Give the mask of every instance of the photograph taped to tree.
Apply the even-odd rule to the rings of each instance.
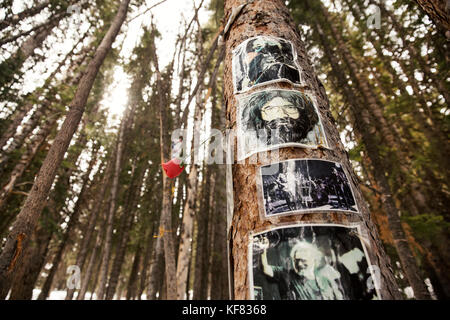
[[[328,146],[324,131],[315,100],[312,94],[302,92],[294,90],[288,90],[272,89],[257,92],[244,96],[238,97],[237,118],[237,157],[239,161],[244,159],[256,153],[276,149],[282,147],[301,147],[316,148],[320,146],[328,148]]]
[[[291,159],[278,163],[278,169],[276,173],[273,173],[274,164],[259,167],[258,191],[260,194],[260,201],[259,206],[263,218],[268,218],[280,215],[293,214],[299,214],[314,211],[338,211],[359,212],[352,189],[346,174],[341,164],[336,162],[318,159]],[[269,173],[264,171],[266,168],[270,169]]]
[[[252,300],[373,300],[381,298],[375,285],[376,281],[367,252],[363,243],[359,225],[348,226],[335,224],[300,224],[279,227],[250,236],[249,247],[249,282],[250,296]]]
[[[275,82],[286,81],[296,85],[302,85],[300,68],[297,62],[297,54],[293,44],[289,41],[280,38],[264,36],[258,36],[246,40],[233,50],[233,62],[232,60],[234,92],[237,93],[244,92],[259,85],[268,84]]]

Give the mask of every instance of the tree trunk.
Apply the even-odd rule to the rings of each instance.
[[[88,96],[100,67],[109,51],[113,42],[116,37],[125,18],[128,6],[130,0],[123,0],[120,5],[118,12],[105,36],[96,51],[85,73],[81,79],[73,100],[70,105],[68,114],[49,151],[36,178],[34,185],[13,225],[11,232],[8,236],[6,244],[0,256],[0,292],[8,288],[13,274],[18,263],[20,264],[23,250],[35,227],[42,210],[45,206],[45,202],[55,177],[57,169],[61,163],[65,153],[80,121],[83,114]]]
[[[160,236],[163,240],[166,275],[167,295],[167,300],[176,300],[177,296],[176,281],[176,266],[172,223],[172,191],[173,181],[164,174],[162,174],[162,183],[163,187],[162,194],[161,225],[163,229],[163,235]],[[164,98],[165,92],[158,64],[158,60],[154,41],[152,43],[151,53],[153,57],[153,61],[157,78],[157,85],[159,102],[160,134],[160,141],[161,163],[163,163],[170,157],[170,140],[168,134],[168,127],[166,117],[168,106]]]
[[[97,196],[93,205],[93,209],[88,221],[87,228],[85,231],[79,253],[78,253],[75,265],[79,267],[82,273],[84,266],[88,253],[89,247],[93,233],[94,233],[97,222],[97,218],[100,214],[102,209],[103,200],[106,193],[106,189],[109,184],[109,182],[113,167],[112,163],[113,159],[108,163],[101,183],[101,190],[97,194]],[[65,300],[70,300],[73,298],[74,290],[69,289],[66,296]]]
[[[208,166],[203,169],[203,173],[204,179],[199,186],[198,194],[202,195],[198,200],[198,211],[196,215],[197,219],[196,252],[194,268],[190,271],[194,273],[193,300],[206,300],[206,288],[208,257],[208,232],[210,224],[208,220],[209,212],[209,208],[210,189],[209,187],[211,179],[210,171],[210,167]]]
[[[142,185],[145,171],[142,167],[134,172],[131,184],[123,213],[124,214],[119,233],[119,241],[115,258],[112,267],[105,299],[109,300],[113,299],[117,286],[120,274],[125,257],[127,247],[132,227],[136,209],[135,209]],[[134,192],[130,190],[135,190]]]
[[[137,299],[140,300],[145,289],[147,284],[147,273],[149,266],[150,261],[153,250],[153,245],[154,243],[153,239],[154,227],[154,223],[150,229],[149,227],[150,233],[149,231],[148,236],[145,242],[145,254],[143,259],[139,282],[139,288],[137,292]]]
[[[164,273],[164,261],[163,242],[162,238],[159,233],[155,241],[155,247],[149,273],[149,282],[147,290],[147,300],[156,300],[156,295],[159,291],[160,298],[162,294],[161,289],[161,284]],[[161,225],[161,218],[159,223],[161,231],[162,223]]]
[[[119,130],[118,138],[116,148],[114,174],[110,194],[110,201],[109,212],[107,218],[105,244],[102,256],[100,271],[100,281],[97,293],[98,299],[102,300],[105,294],[111,251],[112,243],[113,223],[116,210],[117,195],[119,186],[119,176],[121,171],[123,151],[124,145],[123,146],[124,133],[128,116],[128,108],[126,111]]]
[[[126,299],[129,300],[135,300],[137,292],[136,293],[139,268],[140,264],[141,264],[142,248],[141,242],[139,242],[133,259],[132,269],[131,270],[128,284],[127,288]]]
[[[26,151],[21,157],[21,158],[14,168],[10,175],[10,178],[7,184],[2,187],[0,194],[0,208],[1,210],[4,206],[8,197],[13,190],[16,184],[30,164],[41,146],[42,146],[57,120],[57,117],[54,117],[48,121],[43,126],[39,131],[32,139],[29,144]]]
[[[94,268],[98,259],[99,254],[101,253],[102,247],[102,242],[105,237],[106,233],[106,227],[107,223],[106,214],[102,212],[102,217],[100,225],[98,229],[95,242],[86,270],[82,272],[82,276],[81,287],[76,300],[85,300],[85,295],[91,282],[91,279],[94,272]],[[91,293],[91,299],[94,294],[98,276],[100,272],[96,272],[96,275],[94,281],[92,281],[93,285],[93,289]],[[109,212],[108,210],[104,210],[104,212]],[[101,265],[101,261],[99,267],[99,269]]]
[[[315,94],[328,142],[333,149],[318,149],[284,148],[279,150],[280,160],[299,158],[312,158],[333,160],[342,164],[348,173],[352,173],[350,180],[353,184],[354,194],[361,214],[354,214],[354,218],[361,220],[369,232],[370,251],[368,252],[371,262],[379,267],[381,272],[381,286],[380,290],[381,298],[386,299],[399,298],[398,288],[389,265],[389,260],[385,254],[378,237],[376,229],[370,218],[370,214],[357,185],[351,165],[346,155],[329,110],[329,104],[324,88],[316,77],[308,60],[299,34],[283,1],[279,0],[266,1],[263,0],[247,4],[232,26],[226,41],[225,91],[224,93],[227,112],[228,127],[233,127],[236,119],[236,99],[234,99],[231,69],[232,49],[246,39],[260,34],[276,36],[292,41],[299,55],[298,60],[301,68],[304,72],[306,84],[312,89]],[[260,220],[255,182],[257,165],[247,161],[243,164],[234,164],[233,170],[234,211],[229,235],[231,244],[230,249],[231,266],[233,269],[234,299],[246,299],[250,297],[247,259],[248,255],[249,233],[258,228],[272,226],[273,222]],[[288,216],[282,218],[279,222],[294,223],[299,221],[306,222],[328,221],[334,223],[345,223],[350,218],[345,215],[332,213],[311,214]],[[230,16],[232,8],[238,6],[239,2],[235,0],[225,1],[225,9],[226,17]],[[259,159],[258,165],[268,164],[267,160]],[[283,88],[292,88],[290,84],[285,84]]]
[[[48,231],[49,226],[44,222],[36,230],[33,239],[33,245],[28,246],[24,255],[24,260],[27,263],[23,263],[14,278],[11,291],[10,300],[31,300],[35,286],[37,280],[44,265],[50,243],[53,233]]]
[[[199,132],[201,121],[201,116],[203,104],[202,91],[203,84],[202,82],[196,95],[196,104],[194,114],[193,139],[190,152],[190,169],[187,184],[187,198],[184,204],[183,216],[180,235],[180,242],[178,250],[177,269],[176,275],[177,285],[177,300],[185,300],[186,288],[188,284],[188,276],[190,252],[194,217],[195,213],[195,204],[197,196],[197,192],[196,188],[197,184],[197,164],[194,162],[198,160],[196,156],[199,151],[194,149],[199,143],[200,134]],[[202,64],[201,60],[202,54],[202,45],[201,30],[199,26],[199,31],[197,35],[197,56],[198,54],[197,70],[198,74],[200,73]]]
[[[444,0],[416,0],[421,9],[428,15],[435,24],[440,31],[445,35],[447,39],[450,39],[450,5]]]
[[[37,300],[45,300],[49,295],[53,280],[63,256],[64,251],[68,243],[68,241],[72,232],[78,223],[82,204],[85,199],[85,194],[88,187],[89,181],[89,176],[95,163],[97,159],[96,156],[97,151],[95,147],[91,155],[91,159],[88,166],[87,170],[84,175],[82,181],[82,186],[80,191],[72,213],[71,212],[70,218],[63,236],[61,240],[56,254],[53,260],[51,269],[42,288],[41,292]]]

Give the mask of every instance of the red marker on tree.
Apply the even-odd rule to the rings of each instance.
[[[182,165],[182,161],[178,158],[174,158],[167,162],[162,164],[164,171],[168,177],[172,179],[177,177],[178,176],[182,173],[184,169],[184,165]]]

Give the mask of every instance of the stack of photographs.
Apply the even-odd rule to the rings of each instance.
[[[372,269],[361,236],[360,227],[334,224],[307,224],[299,222],[288,226],[280,226],[277,217],[299,214],[321,212],[336,212],[357,213],[358,209],[351,185],[343,167],[340,163],[321,159],[291,159],[259,167],[257,174],[257,191],[261,218],[271,220],[275,227],[251,236],[249,246],[249,273],[251,298],[257,300],[312,300],[379,299],[379,294],[369,280],[373,280]],[[268,88],[250,93],[246,92],[260,86],[282,82],[287,82],[294,86],[304,87],[301,69],[297,61],[297,53],[292,42],[280,38],[265,36],[258,36],[246,40],[233,50],[233,84],[238,104],[236,112],[237,135],[237,160],[242,161],[255,154],[287,147],[314,148],[329,148],[319,111],[315,94],[311,91]]]

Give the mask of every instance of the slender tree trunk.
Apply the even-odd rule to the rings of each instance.
[[[114,173],[110,194],[110,205],[107,219],[105,244],[102,256],[100,271],[100,281],[97,296],[99,300],[102,300],[105,294],[111,251],[112,244],[113,222],[116,209],[116,201],[119,185],[119,177],[121,170],[123,151],[124,146],[123,143],[125,126],[128,116],[127,109],[121,124],[116,148],[116,155]]]
[[[209,213],[208,209],[209,203],[210,191],[209,186],[211,177],[209,172],[210,168],[207,166],[203,171],[204,180],[199,188],[198,192],[201,196],[199,199],[199,205],[197,215],[197,237],[196,242],[197,244],[195,262],[195,268],[191,271],[195,273],[194,277],[193,298],[195,300],[203,300],[207,298],[205,285],[207,276],[208,246],[208,236],[209,224],[208,217]]]
[[[381,286],[380,290],[381,298],[390,299],[399,297],[398,288],[391,270],[388,259],[380,243],[376,229],[370,218],[370,214],[357,185],[351,165],[346,155],[333,120],[329,111],[329,104],[324,88],[315,75],[309,62],[297,29],[285,5],[283,0],[262,0],[256,2],[248,3],[231,27],[226,41],[225,90],[224,94],[227,112],[228,126],[233,127],[236,119],[236,99],[234,99],[231,69],[232,49],[247,38],[261,34],[276,36],[292,41],[293,45],[297,48],[299,65],[304,72],[304,79],[315,94],[328,141],[333,150],[323,149],[283,148],[279,150],[280,160],[299,158],[313,158],[333,160],[342,164],[348,173],[352,173],[350,181],[353,182],[356,201],[361,212],[357,216],[366,227],[370,237],[369,255],[372,263],[379,266],[381,273]],[[259,215],[258,203],[255,185],[257,165],[266,164],[267,160],[259,160],[257,164],[246,163],[233,165],[234,211],[229,235],[231,244],[230,249],[231,267],[233,268],[234,294],[235,299],[249,299],[248,256],[248,234],[254,230],[263,226],[267,228],[273,224],[269,221],[262,221]],[[345,216],[331,213],[319,216],[314,214],[299,216],[286,216],[283,222],[294,223],[300,220],[304,222],[313,222],[324,219],[334,223],[342,223],[346,221]],[[225,16],[229,18],[232,8],[239,6],[239,0],[227,0],[225,4]]]
[[[127,288],[126,299],[129,300],[135,300],[137,292],[136,292],[138,281],[137,282],[138,278],[139,267],[141,263],[142,253],[142,246],[140,242],[139,241],[133,260],[132,268],[131,270],[128,284]]]
[[[14,168],[10,175],[10,178],[7,184],[3,186],[0,192],[0,208],[1,210],[4,206],[8,197],[13,190],[16,184],[30,164],[35,156],[39,149],[43,144],[53,128],[54,124],[56,123],[57,117],[53,117],[53,119],[50,119],[31,140],[25,153],[21,157],[21,158]]]
[[[85,263],[88,253],[88,251],[92,236],[95,230],[95,227],[97,222],[97,218],[100,214],[102,209],[103,200],[105,196],[106,192],[106,188],[109,184],[110,176],[111,176],[113,167],[112,162],[108,162],[103,178],[101,182],[101,188],[96,197],[93,206],[92,214],[90,215],[86,230],[85,231],[79,253],[78,253],[75,265],[79,267],[81,272],[83,272]],[[65,300],[70,300],[73,298],[74,290],[69,289],[66,296]]]
[[[65,153],[80,121],[83,114],[87,99],[99,69],[111,47],[111,46],[119,31],[122,24],[125,19],[128,6],[130,0],[123,0],[120,5],[118,12],[105,36],[99,46],[85,73],[81,79],[74,98],[70,105],[68,114],[49,151],[36,178],[34,185],[13,225],[2,252],[0,256],[0,292],[9,288],[9,284],[18,262],[20,264],[23,251],[36,225],[55,177],[57,169],[61,163]]]
[[[145,242],[146,247],[145,248],[145,254],[143,258],[142,267],[140,274],[139,283],[139,287],[137,291],[137,299],[140,300],[145,289],[147,284],[147,273],[149,266],[150,261],[153,250],[153,246],[154,242],[153,239],[154,227],[154,223],[151,227]]]
[[[68,243],[69,238],[72,232],[78,223],[78,219],[81,212],[81,208],[82,204],[85,199],[85,194],[88,187],[89,181],[89,176],[95,163],[97,159],[96,156],[97,151],[95,148],[91,155],[91,159],[88,167],[83,177],[82,182],[82,187],[71,215],[64,234],[62,238],[56,254],[54,258],[52,263],[52,267],[47,277],[40,294],[37,300],[45,300],[49,295],[53,280],[63,256],[64,251]]]
[[[119,233],[119,239],[120,239],[114,262],[113,263],[108,285],[108,287],[105,299],[109,300],[113,299],[116,289],[124,260],[132,226],[135,215],[136,207],[143,181],[145,171],[142,167],[137,169],[134,173],[125,207],[124,210],[124,217],[122,225],[122,229]]]
[[[19,108],[16,113],[12,115],[11,120],[11,122],[7,129],[3,132],[1,137],[0,140],[0,154],[4,153],[3,152],[3,149],[6,144],[9,140],[9,139],[13,137],[17,130],[17,129],[27,114],[32,110],[33,106],[33,104],[29,103]],[[3,162],[5,161],[1,161],[0,163],[3,168]]]
[[[95,272],[94,278],[91,283],[92,276],[94,273],[94,269],[97,264],[96,262],[101,253],[103,240],[106,238],[107,214],[110,211],[106,208],[102,211],[101,216],[102,218],[97,233],[96,238],[88,264],[85,271],[81,274],[83,275],[80,290],[76,299],[79,300],[85,300],[85,295],[89,287],[89,284],[92,283],[91,300],[94,294],[96,287],[97,282],[99,275],[99,270],[101,266],[101,261],[99,261],[98,266],[97,272]]]
[[[152,262],[150,267],[149,276],[149,282],[147,290],[147,300],[156,300],[156,295],[159,291],[159,297],[162,294],[161,289],[161,285],[162,279],[164,275],[164,261],[163,242],[162,238],[159,233],[155,243],[155,247]],[[160,228],[162,227],[161,221],[159,222]]]
[[[188,284],[188,276],[191,242],[195,209],[195,204],[197,196],[196,187],[197,183],[197,165],[194,161],[198,161],[197,155],[199,151],[194,149],[198,144],[202,107],[203,103],[202,94],[202,89],[203,85],[201,84],[196,96],[196,104],[194,114],[193,139],[190,154],[190,169],[187,184],[187,198],[184,204],[183,216],[180,235],[180,244],[178,249],[177,270],[176,274],[177,286],[177,299],[181,300],[185,299],[186,288]],[[201,71],[202,42],[200,28],[199,28],[197,43],[197,52],[198,56],[197,71],[199,74]]]
[[[173,235],[172,224],[172,219],[171,215],[172,211],[172,191],[173,181],[164,174],[162,176],[163,186],[162,195],[161,224],[164,233],[161,237],[163,240],[166,275],[167,295],[167,300],[175,300],[177,296],[176,293],[176,266]],[[170,140],[168,137],[168,129],[166,117],[167,110],[165,109],[168,107],[164,98],[165,93],[159,68],[155,45],[153,41],[151,51],[157,77],[157,84],[159,101],[160,133],[160,141],[161,163],[165,163],[165,159],[169,158],[170,152]]]

